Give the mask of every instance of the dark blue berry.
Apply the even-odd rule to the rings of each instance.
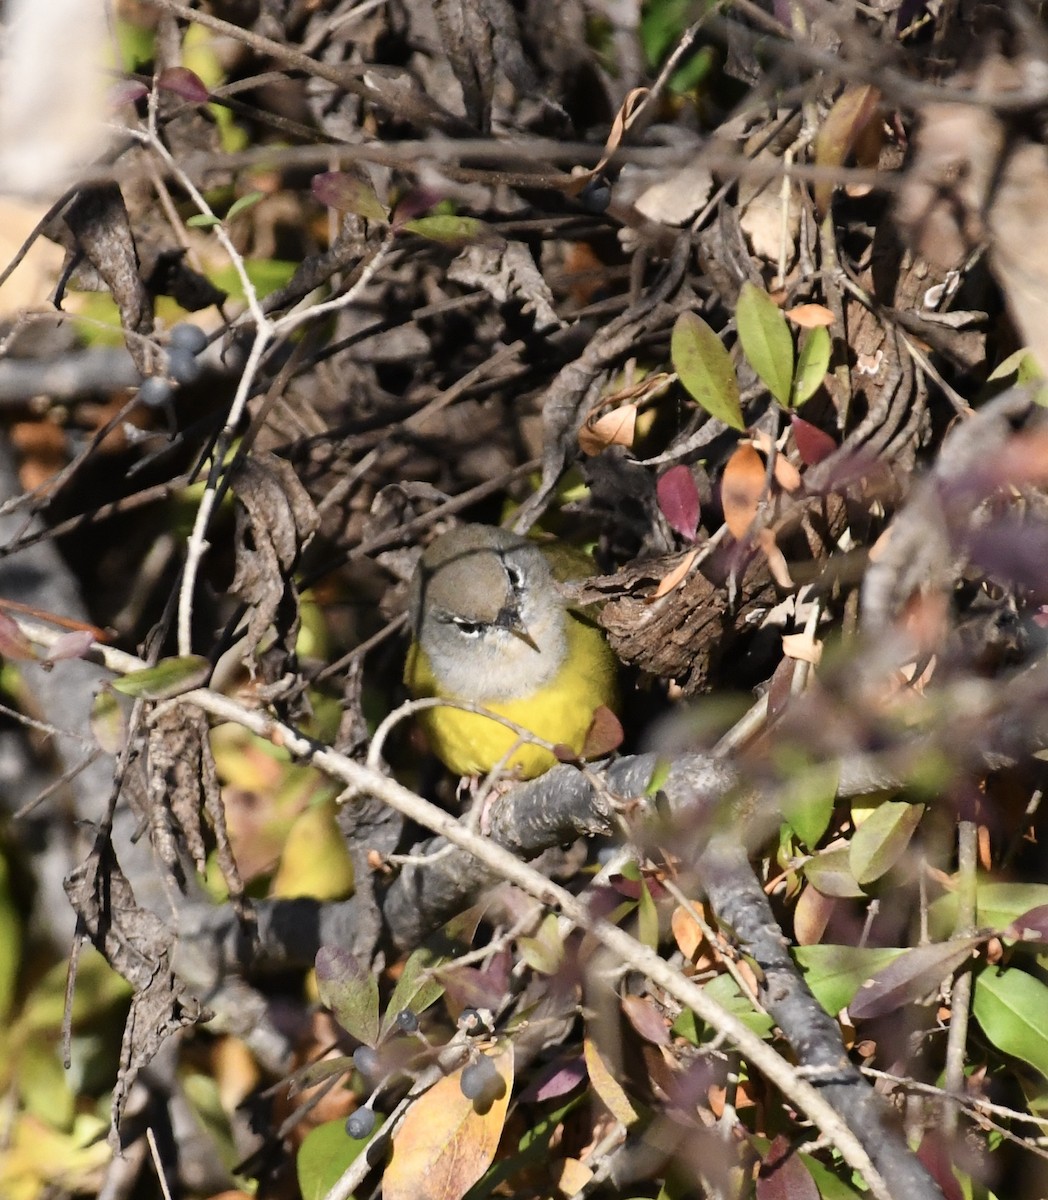
[[[187,322],[180,322],[172,327],[168,340],[170,349],[183,351],[195,356],[202,352],[208,344],[207,334],[200,328]]]
[[[345,1128],[348,1136],[356,1140],[361,1140],[371,1135],[376,1123],[376,1113],[369,1107],[361,1107],[354,1111],[346,1121]]]
[[[169,380],[160,376],[151,376],[143,381],[139,387],[138,399],[149,408],[161,408],[171,401],[173,394],[173,388]]]

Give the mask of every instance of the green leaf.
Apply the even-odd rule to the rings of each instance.
[[[900,948],[877,948],[819,944],[796,947],[793,952],[796,960],[804,972],[806,981],[813,994],[826,1011],[834,1016],[850,1003],[864,982],[905,951]]]
[[[1044,375],[1031,351],[1024,347],[1014,352],[999,364],[987,377],[987,382],[992,382],[1005,380],[1014,375],[1014,383],[1020,385],[1044,380]]]
[[[353,1139],[346,1133],[344,1120],[336,1119],[315,1127],[304,1138],[296,1158],[296,1171],[303,1200],[322,1200],[367,1145],[369,1139]],[[376,1130],[384,1119],[379,1115]]]
[[[796,772],[789,777],[781,790],[781,807],[783,815],[805,846],[814,849],[827,829],[833,814],[838,789],[839,771],[835,763],[813,764]]]
[[[989,968],[979,974],[975,981],[973,1011],[986,1036],[997,1049],[1030,1065],[1048,1079],[1048,986],[1025,972],[1014,968],[997,971]]]
[[[297,264],[285,260],[253,259],[244,262],[247,275],[259,298],[264,298],[273,291],[287,284],[297,268]],[[242,301],[246,300],[239,275],[231,263],[208,272],[209,281],[233,298]]]
[[[421,946],[411,953],[404,965],[387,1005],[381,1026],[383,1036],[391,1028],[399,1012],[406,1009],[419,1014],[438,1000],[446,989],[434,972],[441,966],[450,960],[450,955],[438,953],[428,946]]]
[[[742,285],[736,309],[736,324],[741,345],[748,361],[775,399],[785,407],[789,407],[794,370],[794,356],[793,341],[787,319],[766,291],[748,281]]]
[[[886,874],[903,856],[924,813],[924,805],[893,801],[883,801],[859,827],[851,840],[849,862],[856,881],[861,885],[868,885]]]
[[[263,197],[263,193],[259,191],[254,191],[239,198],[231,205],[226,214],[225,220],[231,220],[240,213],[243,212],[257,204]]]
[[[11,887],[8,861],[5,855],[0,852],[0,1018],[6,1027],[9,1021],[17,990],[18,977],[22,954],[22,924]]]
[[[202,213],[198,213],[187,218],[185,222],[187,226],[195,228],[212,228],[222,223],[219,218],[212,214]]]
[[[814,395],[824,381],[830,362],[832,343],[828,328],[819,326],[808,332],[801,343],[791,391],[790,403],[793,408],[799,407]]]
[[[643,944],[653,950],[657,950],[659,937],[659,922],[656,906],[646,881],[642,878],[639,898],[637,938]]]
[[[981,876],[976,887],[977,926],[1001,933],[1018,918],[1029,911],[1048,904],[1048,884],[999,883],[989,882],[985,876]],[[940,939],[948,937],[956,925],[957,893],[951,892],[936,899],[929,908],[929,926],[932,936]]]
[[[671,358],[682,385],[704,410],[730,427],[741,431],[745,429],[738,384],[731,358],[718,336],[703,319],[693,312],[680,313],[674,326],[671,341]]]
[[[112,681],[111,686],[115,691],[133,698],[154,701],[166,700],[185,693],[205,684],[212,669],[208,659],[196,654],[163,660],[155,666],[134,672]]]
[[[713,978],[703,989],[708,996],[737,1018],[759,1037],[766,1037],[774,1026],[774,1022],[768,1014],[756,1010],[750,997],[744,994],[734,979],[726,973]],[[715,1036],[716,1031],[697,1019],[691,1010],[685,1009],[678,1017],[671,1028],[671,1032],[684,1037],[695,1045],[699,1045],[708,1038]]]
[[[803,871],[807,879],[822,895],[835,898],[860,898],[866,895],[855,879],[850,863],[849,849],[846,845],[820,852],[804,864]]]
[[[815,1157],[807,1155],[800,1155],[807,1167],[818,1190],[820,1200],[867,1200],[868,1193],[857,1191],[835,1175]]]
[[[353,955],[340,947],[325,945],[317,952],[315,964],[318,990],[322,1003],[330,1009],[339,1023],[352,1036],[365,1045],[374,1047],[379,1039],[379,991],[377,977]]]
[[[438,242],[450,245],[464,245],[480,241],[498,241],[502,240],[492,226],[476,218],[464,216],[448,215],[435,215],[415,219],[404,223],[399,230],[413,233]]]
[[[559,920],[555,914],[549,913],[543,920],[535,937],[518,938],[518,948],[522,958],[538,973],[551,976],[556,974],[562,965],[564,957],[564,940],[559,930]]]

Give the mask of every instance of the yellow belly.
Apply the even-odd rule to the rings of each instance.
[[[596,709],[602,705],[614,709],[617,703],[616,662],[600,631],[570,614],[568,618],[568,653],[563,669],[549,684],[524,699],[484,703],[484,707],[516,723],[547,742],[568,746],[576,754],[581,753]],[[488,773],[519,740],[517,733],[486,717],[449,707],[432,707],[418,715],[434,751],[452,771],[466,776]],[[519,746],[507,760],[506,771],[531,779],[553,766],[557,759],[550,751],[538,746],[526,744]],[[404,679],[414,696],[441,696],[425,653],[415,643],[410,647]]]

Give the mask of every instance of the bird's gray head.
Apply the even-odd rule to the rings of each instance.
[[[544,556],[534,543],[499,528],[467,524],[437,538],[422,555],[411,585],[411,612],[414,634],[427,656],[442,693],[477,702],[494,702],[524,697],[550,681],[561,667],[567,651],[566,630],[567,612]]]

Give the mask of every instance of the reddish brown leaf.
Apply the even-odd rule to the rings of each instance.
[[[431,189],[421,188],[414,188],[405,193],[398,201],[393,212],[392,225],[394,229],[398,229],[406,223],[430,212],[443,198],[439,193]]]
[[[781,1133],[773,1141],[761,1165],[756,1184],[756,1200],[819,1200],[819,1192],[811,1175],[798,1154],[794,1152],[788,1140]]]
[[[669,1045],[671,1040],[667,1024],[663,1016],[649,999],[634,995],[626,995],[621,1002],[622,1009],[633,1028],[643,1039],[655,1045]]]
[[[594,712],[593,719],[587,732],[581,755],[585,759],[598,758],[610,753],[621,745],[624,738],[624,730],[618,718],[612,710],[602,704]]]
[[[709,951],[703,930],[690,907],[677,906],[671,916],[671,931],[678,947],[685,958],[693,962],[701,951]],[[700,902],[694,902],[701,910],[702,906]]]
[[[794,934],[798,945],[814,945],[820,942],[837,904],[836,899],[824,895],[813,886],[809,885],[802,890],[794,911]]]
[[[813,424],[793,414],[791,418],[792,431],[798,452],[805,465],[813,466],[829,456],[838,447],[830,436]]]
[[[938,1130],[931,1130],[925,1134],[917,1151],[917,1157],[932,1176],[942,1192],[944,1200],[963,1200],[965,1192],[953,1170],[952,1164],[954,1157],[953,1150]]]
[[[745,538],[758,512],[760,502],[765,491],[766,473],[764,460],[751,444],[746,443],[739,446],[729,459],[724,469],[721,484],[721,499],[725,522],[729,530],[738,541]]]
[[[316,200],[325,206],[345,212],[351,212],[370,220],[385,221],[389,218],[386,210],[380,201],[371,182],[362,171],[333,171],[315,175],[311,182],[311,190]]]
[[[1026,942],[1048,943],[1048,905],[1040,905],[1029,910],[1018,917],[1003,931],[1003,936]]]

